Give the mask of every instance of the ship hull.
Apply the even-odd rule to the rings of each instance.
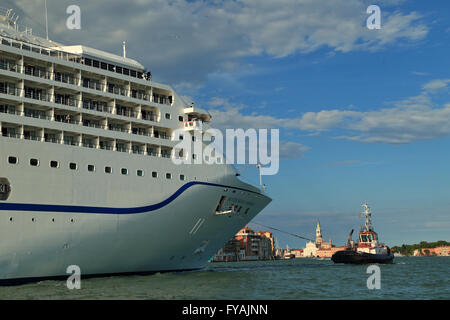
[[[333,254],[331,260],[336,263],[353,264],[370,264],[374,263],[387,264],[393,263],[394,258],[393,254],[385,255],[387,254],[373,254],[361,252],[357,252],[352,250],[343,250],[337,252]]]
[[[202,268],[207,262],[240,228],[246,224],[269,203],[270,199],[262,195],[253,194],[255,198],[252,206],[247,214],[214,215],[218,199],[224,193],[224,186],[196,184],[188,188],[175,199],[160,209],[138,213],[94,213],[22,211],[12,224],[6,218],[17,212],[2,211],[0,231],[0,284],[13,284],[52,278],[68,278],[67,267],[74,264],[80,268],[82,277],[121,274],[139,274],[166,271],[192,270]],[[244,196],[244,191],[237,190],[235,197]],[[228,187],[230,192],[234,188]]]
[[[271,199],[263,194],[256,188],[237,179],[225,165],[217,166],[173,165],[170,160],[166,161],[147,156],[128,155],[110,151],[102,164],[102,151],[47,143],[31,142],[0,137],[0,146],[3,151],[0,161],[0,176],[9,181],[11,190],[8,199],[0,202],[0,284],[12,284],[54,278],[68,278],[67,267],[75,264],[80,268],[82,277],[122,274],[132,274],[199,269],[231,238],[270,203]],[[148,169],[144,177],[113,175],[122,167],[152,169],[158,171],[162,177],[152,178]],[[238,209],[229,214],[217,215],[216,210],[221,197],[226,197],[224,208],[232,206]],[[178,177],[181,173],[193,178],[186,181],[164,179],[164,172],[172,172],[174,177]],[[27,159],[30,155],[40,159],[40,167],[29,166]],[[99,170],[95,173],[90,173],[85,169],[91,161],[95,161]],[[60,168],[54,169],[47,165],[52,159],[62,159]],[[5,161],[8,155],[16,155],[20,161],[13,166]],[[116,169],[111,176],[100,171],[107,164]],[[72,172],[68,167],[67,162],[76,162],[80,169]]]

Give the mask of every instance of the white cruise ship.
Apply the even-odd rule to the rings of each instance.
[[[28,29],[21,31],[6,13],[0,17],[0,283],[10,283],[52,278],[68,278],[67,267],[74,264],[80,267],[82,276],[98,276],[118,274],[137,274],[160,271],[192,270],[200,268],[239,230],[272,201],[259,188],[240,181],[233,167],[226,164],[174,164],[171,158],[183,156],[175,149],[174,129],[202,132],[211,118],[207,112],[184,102],[170,86],[154,82],[141,64],[131,59],[83,46],[66,46],[33,35]]]

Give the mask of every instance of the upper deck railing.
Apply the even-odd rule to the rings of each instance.
[[[88,61],[92,61],[92,59],[86,59],[81,55],[76,54],[67,52],[61,49],[62,50],[47,47],[33,43],[21,40],[15,39],[6,35],[2,34],[0,36],[1,44],[19,49],[36,53],[70,62],[78,63],[92,67],[97,67],[95,64],[88,64],[84,62]],[[126,76],[132,78],[142,79],[146,80],[151,81],[151,75],[149,71],[143,71],[131,70],[134,72],[130,72],[130,69],[125,68],[104,63],[99,63],[98,68],[107,71],[115,70],[112,72]],[[104,64],[107,66],[104,69],[102,66]],[[128,70],[128,73],[123,70],[123,69]],[[57,47],[56,43],[54,47]]]

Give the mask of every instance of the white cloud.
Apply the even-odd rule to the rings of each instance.
[[[285,159],[291,159],[302,158],[304,153],[305,152],[311,148],[305,145],[293,142],[280,141],[279,152],[280,158]]]
[[[271,116],[256,114],[247,115],[243,113],[245,106],[231,103],[225,99],[214,98],[211,103],[216,107],[211,112],[215,125],[221,128],[281,128],[308,132],[312,135],[328,134],[335,139],[343,139],[371,143],[386,143],[393,144],[410,143],[420,140],[435,139],[450,136],[450,102],[437,107],[433,101],[433,95],[443,91],[450,82],[450,78],[431,81],[425,84],[420,94],[400,101],[391,102],[392,106],[370,111],[355,111],[354,106],[344,109],[322,110],[318,112],[309,112],[294,118],[279,118]]]
[[[421,16],[416,12],[404,13],[390,10],[400,2],[382,2],[382,30],[368,30],[365,26],[367,1],[359,0],[316,1],[310,0],[246,0],[209,2],[197,0],[193,1],[181,0],[130,0],[125,2],[117,0],[78,1],[82,16],[82,31],[73,31],[65,29],[65,22],[68,16],[64,9],[74,1],[66,0],[57,0],[49,7],[50,35],[54,40],[69,44],[80,43],[120,54],[122,41],[126,39],[128,56],[137,59],[152,69],[154,77],[168,81],[174,85],[181,83],[201,83],[211,74],[229,70],[235,71],[243,58],[265,54],[274,57],[283,57],[294,54],[311,52],[323,47],[329,48],[330,52],[347,52],[355,50],[377,50],[389,45],[396,45],[400,42],[412,42],[425,38],[429,29],[421,20]],[[21,9],[22,22],[31,25],[43,34],[43,23],[36,18],[36,12],[44,12],[41,1],[18,0],[14,4]]]
[[[437,79],[439,80],[434,80],[429,82],[423,86],[423,89],[426,91],[432,92],[440,90],[446,89],[449,83],[450,83],[450,79]]]

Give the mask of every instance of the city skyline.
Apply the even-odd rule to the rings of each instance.
[[[127,56],[141,62],[152,71],[153,80],[170,83],[185,100],[209,110],[213,117],[211,125],[216,128],[280,128],[280,167],[278,175],[262,177],[273,202],[253,221],[307,237],[313,237],[315,223],[319,218],[323,226],[325,242],[331,239],[338,245],[344,244],[351,229],[359,230],[362,219],[358,218],[362,203],[367,201],[373,211],[373,223],[381,241],[391,246],[426,241],[449,240],[450,228],[450,203],[448,199],[450,173],[448,169],[450,133],[449,66],[444,57],[450,55],[449,3],[442,1],[427,3],[416,1],[387,1],[339,0],[332,3],[287,0],[277,1],[234,1],[209,3],[200,1],[129,1],[125,3],[102,0],[93,2],[81,1],[81,30],[67,30],[65,22],[68,16],[66,9],[72,2],[47,0],[50,39],[67,44],[81,44],[122,55],[122,41],[127,40]],[[35,34],[45,36],[43,1],[7,0],[2,6],[14,7],[21,18],[19,22],[32,27]],[[366,29],[366,7],[375,3],[381,8],[381,30]],[[305,241],[273,231],[281,246],[304,248]],[[258,172],[255,166],[237,166],[241,176],[254,184],[258,183]],[[113,20],[118,27],[110,28]]]

